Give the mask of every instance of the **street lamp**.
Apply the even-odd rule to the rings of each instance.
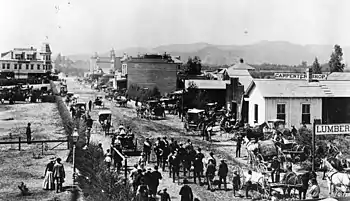
[[[76,143],[78,142],[79,136],[77,128],[74,128],[73,135],[72,134],[73,148],[73,185],[75,185],[75,177],[76,173],[75,164],[75,155]]]

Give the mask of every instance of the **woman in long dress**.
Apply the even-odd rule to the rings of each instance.
[[[53,173],[53,168],[55,164],[54,159],[50,159],[52,160],[47,164],[45,171],[45,175],[43,185],[43,189],[46,190],[54,190],[54,186]]]

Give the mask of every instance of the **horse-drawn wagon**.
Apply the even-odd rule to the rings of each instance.
[[[127,154],[131,151],[132,152],[137,152],[137,140],[134,135],[130,129],[126,129],[123,125],[120,125],[114,134],[114,146],[118,149],[124,150],[123,151],[123,153]]]
[[[103,96],[102,95],[98,95],[95,99],[93,103],[94,106],[98,106],[102,108],[104,107],[103,98]]]
[[[124,96],[117,95],[119,96],[115,96],[114,100],[116,101],[116,105],[118,105],[120,107],[127,107],[127,103],[128,101],[126,97]]]
[[[111,127],[113,126],[112,123],[112,112],[109,110],[103,110],[105,111],[100,111],[98,114],[98,120],[101,126],[103,131],[104,131],[105,135],[108,135]]]
[[[263,141],[250,141],[247,145],[248,158],[248,162],[254,170],[256,170],[259,172],[267,172],[268,170],[268,165],[272,160],[274,156],[279,157],[280,154],[278,148],[272,140],[265,140]]]
[[[188,110],[186,115],[184,127],[186,131],[186,132],[191,131],[191,132],[202,131],[202,125],[203,121],[202,117],[204,114],[205,110],[197,109],[193,108],[195,109],[190,109]]]

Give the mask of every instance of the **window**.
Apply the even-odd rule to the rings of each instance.
[[[2,63],[2,69],[5,69],[6,67],[5,63]]]
[[[310,104],[302,104],[302,123],[305,124],[310,124]]]
[[[285,104],[277,104],[277,119],[281,119],[285,121],[286,114],[285,113]]]
[[[26,68],[28,71],[29,67],[29,64],[26,64]]]
[[[31,64],[31,70],[35,69],[34,68],[34,64]]]
[[[7,69],[10,69],[10,63],[7,64]]]
[[[19,68],[18,66],[18,69],[21,69],[22,65],[23,64],[18,64]]]
[[[43,70],[46,70],[46,65],[43,65]]]
[[[37,64],[37,70],[40,70],[40,64]]]
[[[258,106],[256,103],[254,106],[254,120],[257,124],[258,120]]]
[[[14,64],[14,69],[17,69],[17,64]]]
[[[21,54],[16,54],[15,57],[16,60],[21,60],[22,56]]]

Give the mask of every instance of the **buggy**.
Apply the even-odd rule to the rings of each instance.
[[[108,135],[111,127],[113,127],[112,122],[112,112],[109,110],[103,110],[98,113],[98,120],[102,128],[102,129],[105,133],[105,135]]]
[[[66,96],[68,92],[67,89],[67,85],[61,85],[60,90],[60,96]]]
[[[98,106],[103,108],[104,106],[103,100],[103,96],[99,95],[99,97],[98,95],[93,103],[94,106]]]
[[[115,97],[116,105],[118,105],[120,107],[127,107],[127,103],[128,101],[126,97],[124,96],[117,96]]]
[[[187,112],[186,116],[185,123],[184,127],[187,132],[190,131],[194,132],[203,130],[202,129],[201,127],[202,125],[204,112],[206,111],[199,109],[189,109]]]

